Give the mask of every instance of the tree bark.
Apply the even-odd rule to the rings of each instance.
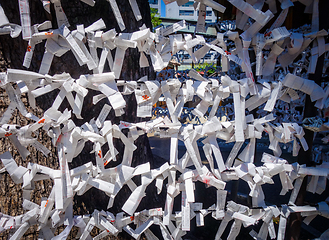
[[[109,2],[105,0],[96,0],[96,5],[92,7],[78,0],[61,0],[62,6],[71,26],[69,30],[74,30],[78,24],[82,24],[86,27],[102,17],[107,27],[105,31],[115,28],[118,33],[120,31]],[[51,145],[51,141],[45,132],[41,130],[37,139],[52,152],[46,157],[32,147],[27,147],[31,153],[27,160],[23,161],[16,149],[11,146],[8,139],[1,139],[0,146],[0,154],[9,150],[18,164],[26,167],[28,162],[36,163],[57,169],[59,166],[56,148]],[[2,35],[0,39],[0,71],[5,71],[9,68],[18,69],[25,69],[22,65],[27,46],[27,42],[22,39],[21,35],[17,38],[12,39],[9,35]],[[0,186],[0,210],[5,214],[16,216],[23,213],[22,204],[22,192],[21,185],[15,185],[8,174],[3,174]],[[92,188],[82,196],[74,196],[74,215],[90,214],[95,210],[107,209],[109,197],[99,190]],[[148,1],[142,0],[137,0],[143,19],[137,22],[128,1],[117,1],[123,19],[128,33],[137,31],[144,23],[148,28],[152,28]],[[152,67],[140,69],[139,64],[139,53],[137,49],[127,49],[120,79],[127,80],[136,80],[148,74],[149,79],[154,79],[155,75]],[[91,74],[86,65],[80,66],[70,50],[60,58],[55,56],[48,75],[68,72],[74,79],[83,74]],[[83,121],[72,117],[76,125],[80,126],[85,122],[89,122],[93,117],[97,117],[103,106],[108,100],[104,99],[95,105],[92,104],[92,98],[97,92],[90,89],[88,94],[85,98],[82,113]],[[49,20],[53,23],[53,29],[57,28],[56,14],[51,4],[51,15],[44,10],[40,0],[29,0],[32,25]],[[151,168],[154,167],[152,154],[149,145],[147,135],[142,135],[134,143],[138,147],[134,154],[132,164],[134,166],[147,162],[151,162]],[[136,102],[134,94],[125,96],[127,106],[124,115],[116,118],[112,110],[107,118],[117,125],[121,120],[131,122],[142,121],[136,117]],[[37,116],[42,117],[44,111],[50,108],[59,91],[55,91],[37,98],[37,109],[28,108],[28,97],[22,94],[22,99],[28,110]],[[52,188],[52,181],[40,181],[35,184],[35,188],[31,195],[31,201],[40,204],[42,197],[48,197]],[[5,13],[11,23],[20,24],[18,1],[0,1]],[[87,142],[81,154],[73,160],[69,167],[73,168],[90,161],[95,165],[95,155],[90,153],[92,145]],[[44,50],[45,41],[36,45],[31,65],[30,70],[38,73]],[[115,214],[122,211],[121,208],[130,194],[130,190],[124,187],[117,196],[113,206],[109,211]],[[9,123],[24,126],[32,122],[16,111]],[[0,89],[0,117],[9,104],[6,93]],[[32,227],[24,234],[24,239],[37,239],[37,227]],[[157,200],[152,198],[151,200],[142,201],[141,206],[142,210]],[[113,142],[118,151],[122,153],[124,144],[118,140]],[[69,103],[65,99],[59,110],[70,109]],[[117,162],[108,164],[110,168],[121,163],[122,154],[119,154]],[[11,233],[7,230],[3,236],[7,238]],[[106,66],[104,72],[110,68]],[[115,50],[111,53],[114,57]],[[131,238],[123,235],[123,238]],[[70,238],[74,237],[71,233]]]
[[[304,137],[308,145],[309,149],[305,151],[301,148],[298,155],[298,162],[300,165],[305,164],[309,167],[315,164],[312,158],[313,146],[314,132],[307,129],[305,129],[305,135]],[[289,228],[286,238],[292,240],[298,240],[300,237],[301,227],[302,221],[302,217],[300,213],[291,213],[287,225]],[[326,10],[329,6],[329,2],[324,0],[319,0],[319,30],[328,29],[329,25]],[[321,85],[322,80],[322,74],[324,63],[324,54],[318,58],[316,69],[314,74],[309,74],[309,79],[314,81],[316,84]],[[304,114],[303,119],[313,117],[318,115],[318,110],[314,105],[316,103],[311,101],[310,96],[307,95],[306,97],[304,109]],[[295,203],[298,207],[304,205],[304,199],[306,195],[308,175],[304,178],[299,192]],[[295,27],[299,22],[303,23],[300,19],[294,20]],[[301,13],[295,14],[297,15]]]

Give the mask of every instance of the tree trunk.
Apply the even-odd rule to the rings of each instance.
[[[105,31],[115,28],[118,33],[120,31],[109,2],[105,0],[97,0],[94,8],[78,0],[61,0],[62,6],[71,25],[70,30],[76,29],[76,25],[82,24],[86,27],[102,17],[107,27]],[[47,158],[32,147],[27,148],[31,152],[26,161],[23,161],[16,149],[11,146],[8,139],[1,139],[0,146],[0,154],[9,150],[18,164],[26,167],[28,162],[38,163],[55,169],[59,168],[56,148],[51,145],[51,140],[43,130],[41,130],[38,139],[41,143],[51,150],[51,154]],[[21,35],[17,38],[12,39],[9,35],[2,35],[0,39],[0,68],[2,72],[9,68],[18,69],[25,69],[22,65],[28,42],[23,40]],[[23,213],[22,204],[22,193],[21,185],[15,185],[8,174],[3,174],[2,180],[0,184],[0,209],[2,213],[15,216]],[[108,196],[93,187],[82,196],[74,196],[74,214],[78,215],[85,214],[90,214],[96,209],[102,209],[107,210]],[[136,21],[128,1],[116,1],[126,26],[125,32],[136,32],[144,23],[148,28],[152,27],[148,1],[142,0],[137,0],[142,17],[141,21]],[[120,79],[127,80],[136,80],[148,74],[149,79],[154,79],[155,75],[152,67],[140,69],[139,64],[139,53],[137,49],[127,49]],[[48,75],[52,75],[65,72],[76,78],[83,74],[92,74],[84,64],[81,68],[70,50],[60,58],[55,56]],[[92,104],[92,98],[97,92],[90,89],[88,94],[85,98],[82,113],[83,120],[76,119],[74,115],[72,119],[78,127],[85,122],[89,122],[93,117],[97,117],[103,106],[108,100],[104,99],[95,105]],[[51,5],[51,15],[44,11],[41,0],[29,0],[32,25],[48,20],[52,21],[53,29],[58,28],[53,5]],[[153,158],[146,135],[139,137],[135,142],[137,149],[134,153],[132,165],[135,166],[149,161],[154,168]],[[117,125],[121,120],[131,122],[137,122],[141,120],[136,118],[136,102],[134,94],[125,97],[127,105],[123,116],[116,118],[112,110],[107,118]],[[51,106],[59,91],[55,91],[37,98],[37,109],[28,108],[28,100],[26,95],[22,94],[22,99],[28,110],[39,117],[43,117],[43,112]],[[52,181],[40,181],[35,184],[35,188],[31,195],[31,201],[40,204],[42,197],[48,197],[52,188]],[[1,4],[10,23],[20,24],[18,1],[1,1]],[[93,145],[87,142],[81,154],[73,160],[69,167],[73,168],[91,161],[95,164],[95,155],[90,153]],[[29,71],[38,72],[44,52],[45,41],[36,46]],[[109,211],[115,214],[122,211],[121,208],[130,194],[130,190],[125,186],[117,196],[114,205]],[[24,126],[32,122],[16,111],[9,123]],[[6,109],[9,103],[6,93],[0,89],[0,117]],[[31,228],[24,234],[24,239],[37,239],[37,227]],[[119,140],[113,142],[120,153],[123,149],[123,144]],[[59,110],[70,109],[69,103],[65,99]],[[149,202],[143,200],[140,207],[144,210],[146,204],[152,204],[153,198]],[[122,155],[118,154],[118,162],[112,163],[109,167],[117,166],[121,161]],[[3,236],[7,238],[10,233],[7,230]],[[109,71],[108,65],[103,72]],[[111,53],[114,57],[115,50]],[[69,237],[74,237],[72,233]]]
[[[309,149],[305,151],[301,148],[298,155],[298,162],[300,165],[305,164],[310,167],[310,166],[315,165],[312,158],[313,148],[314,132],[307,129],[305,129],[305,135],[304,137],[308,145]],[[296,240],[300,238],[300,234],[302,221],[302,217],[300,213],[291,213],[289,219],[287,226],[289,226],[289,231],[287,231],[287,239]],[[329,2],[324,0],[319,0],[319,30],[328,29],[329,25],[326,10],[329,6]],[[316,69],[314,74],[309,74],[309,79],[314,81],[316,84],[321,85],[322,80],[322,74],[324,63],[324,54],[318,58]],[[315,102],[311,102],[310,96],[307,95],[306,97],[304,109],[304,114],[303,119],[319,115],[315,106]],[[306,195],[308,175],[303,180],[302,184],[295,203],[298,207],[304,205],[304,199]],[[294,24],[301,22],[299,18],[297,22],[294,18]],[[300,14],[299,11],[296,16]]]

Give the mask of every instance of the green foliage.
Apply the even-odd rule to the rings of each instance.
[[[158,26],[162,23],[162,21],[159,16],[158,11],[157,9],[153,8],[150,9],[151,13],[151,20],[153,28],[154,28]]]
[[[201,64],[196,64],[194,68],[195,68],[195,70],[199,72],[203,72],[207,74],[208,76],[212,74],[216,71],[216,64],[212,63],[203,63]]]

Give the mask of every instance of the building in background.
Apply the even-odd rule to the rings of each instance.
[[[172,18],[174,19],[197,20],[198,16],[198,11],[194,9],[193,3],[194,5],[195,1],[190,1],[180,6],[179,7],[176,1],[168,4],[166,6],[163,1],[164,0],[149,0],[150,8],[154,8],[158,10],[160,17]],[[217,18],[214,11],[210,7],[206,7],[206,22],[211,23],[215,23],[217,19]]]
[[[166,16],[164,17],[176,18],[188,20],[197,20],[198,18],[198,11],[194,9],[193,3],[194,5],[195,1],[190,1],[180,6],[179,7],[176,1],[167,5],[165,10],[166,12]],[[208,7],[206,9],[206,22],[212,22],[212,23],[216,22],[216,16],[212,8]]]
[[[189,1],[179,7],[176,1],[165,5],[163,0],[149,0],[150,8],[157,9],[160,18],[162,22],[160,26],[166,27],[172,25],[172,24],[181,20],[186,20],[187,27],[177,32],[177,33],[188,34],[195,34],[195,27],[197,23],[198,15],[198,10],[195,10],[193,5],[196,1]],[[178,70],[183,70],[192,68],[192,60],[188,52],[181,50],[173,56],[179,63]],[[208,40],[216,38],[217,32],[215,26],[206,26],[206,32],[202,33],[202,32],[197,33],[198,35],[202,35]],[[216,23],[217,19],[214,11],[210,7],[206,7],[206,25],[214,25],[211,23]],[[199,64],[207,63],[211,63],[215,61],[217,54],[217,52],[211,49],[205,56],[204,58],[200,60]]]
[[[149,0],[150,9],[151,8],[157,9],[160,16],[161,16],[161,3],[164,1],[160,0]]]

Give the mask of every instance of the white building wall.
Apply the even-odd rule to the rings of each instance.
[[[192,20],[197,20],[198,18],[198,11],[195,11],[193,5],[194,1],[188,1],[190,2],[181,6],[178,6],[177,2],[173,2],[167,5],[166,6],[166,17],[169,18],[179,19]],[[212,11],[212,8],[208,7],[206,9],[207,13],[206,20],[210,22],[216,22],[216,17],[214,11]],[[187,14],[191,13],[191,15]]]

